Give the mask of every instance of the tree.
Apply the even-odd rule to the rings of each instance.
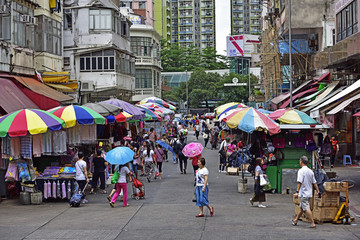
[[[220,69],[224,69],[228,68],[228,61],[226,57],[216,54],[216,50],[211,47],[202,49],[201,53],[195,46],[187,47],[180,47],[176,44],[167,45],[165,41],[162,41],[161,59],[164,72],[176,72],[193,71],[199,69],[213,70]]]

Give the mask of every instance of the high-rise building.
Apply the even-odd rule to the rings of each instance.
[[[232,24],[231,31],[231,35],[246,34],[261,34],[261,5],[260,0],[231,0],[231,26]]]
[[[162,37],[162,38],[166,40],[168,44],[178,44],[182,47],[189,47],[194,46],[199,49],[210,47],[215,47],[215,0],[155,0],[155,27]],[[156,23],[156,21],[161,21],[161,23]]]

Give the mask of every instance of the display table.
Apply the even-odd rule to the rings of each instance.
[[[71,187],[71,192],[74,190],[75,180],[74,178],[38,178],[37,180],[36,178],[36,182],[37,188],[38,190],[44,193],[44,183],[47,182],[51,182],[49,183],[53,184],[54,180],[56,184],[59,180],[60,187],[60,191],[62,190],[61,185],[64,181],[65,183],[66,192],[68,189],[68,184],[70,181]],[[68,199],[68,197],[64,198],[63,197],[59,198],[55,198],[58,199]],[[50,199],[55,199],[52,197],[50,197]],[[52,190],[52,187],[51,188]]]

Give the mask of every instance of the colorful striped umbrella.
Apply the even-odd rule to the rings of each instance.
[[[127,102],[118,99],[112,98],[114,99],[111,99],[104,101],[103,102],[117,106],[121,108],[128,113],[132,115],[133,115],[132,119],[137,120],[145,118],[145,115],[143,111],[139,108],[134,106]]]
[[[237,102],[231,102],[220,106],[215,109],[217,116],[220,116],[226,112],[232,109],[240,108],[244,108],[248,106],[245,105]]]
[[[162,118],[156,113],[148,108],[144,107],[143,107],[140,105],[138,106],[145,110],[145,112],[146,118],[143,120],[148,121],[162,121]]]
[[[263,131],[267,132],[271,135],[277,134],[281,131],[279,125],[265,115],[261,113],[255,109],[251,107],[252,108],[244,108],[228,116],[226,123],[229,128],[237,128],[245,132],[251,133],[254,131]]]
[[[106,117],[108,123],[114,123],[115,121],[118,122],[125,122],[129,119],[133,117],[134,116],[124,111],[115,116],[113,115],[109,115],[111,116]]]
[[[232,115],[237,112],[245,108],[234,108],[236,109],[232,109],[226,112],[225,112],[219,116],[217,116],[218,120],[221,121],[227,121],[227,119],[228,119],[230,115]]]
[[[139,102],[139,105],[146,103],[155,103],[160,105],[164,107],[172,110],[176,110],[176,107],[169,103],[168,103],[160,98],[156,97],[149,97],[144,99]]]
[[[319,123],[305,113],[301,111],[294,109],[280,109],[267,116],[274,120],[278,120],[282,123],[287,124],[317,124]]]
[[[267,110],[260,108],[256,110],[258,110],[258,111],[266,115],[268,115],[274,112],[272,111]]]
[[[8,133],[10,137],[26,136],[28,132],[32,135],[34,135],[47,132],[48,130],[53,131],[59,130],[63,127],[65,127],[64,121],[52,114],[48,112],[42,110],[34,109],[23,109],[6,115],[0,118],[0,137],[5,137]]]
[[[65,121],[65,124],[66,128],[72,127],[76,125],[76,123],[81,124],[104,124],[106,123],[106,119],[98,113],[91,109],[86,107],[73,105],[69,105],[69,106],[62,107],[51,111],[53,114]]]

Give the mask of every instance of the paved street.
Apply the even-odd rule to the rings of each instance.
[[[218,173],[218,153],[214,150],[205,149],[204,153],[210,173],[209,178],[209,185],[210,189],[209,198],[215,212],[214,217],[210,217],[207,209],[205,218],[194,218],[198,213],[198,209],[192,201],[193,193],[193,178],[191,162],[188,162],[188,174],[184,175],[180,174],[178,165],[174,165],[171,161],[164,164],[164,176],[162,181],[156,180],[148,183],[142,178],[146,188],[146,199],[137,201],[129,199],[130,208],[124,208],[117,202],[115,208],[110,207],[104,194],[88,195],[89,203],[78,208],[70,208],[67,202],[56,202],[25,206],[19,205],[17,200],[5,200],[0,205],[0,239],[103,239],[199,239],[328,239],[360,239],[360,228],[357,224],[351,226],[327,224],[318,225],[316,229],[308,229],[309,224],[301,222],[294,228],[290,223],[294,210],[291,195],[267,194],[266,210],[251,206],[249,202],[252,192],[252,180],[249,179],[248,190],[246,194],[237,193],[237,186],[238,176],[228,176],[223,173]],[[354,196],[359,200],[359,187],[351,189],[351,200],[355,206],[360,206]],[[339,172],[345,176],[350,172],[355,175],[359,173],[360,168],[339,168]],[[190,131],[189,142],[195,139]],[[133,192],[129,183],[128,188],[131,194]],[[360,218],[356,216],[356,220],[359,225]],[[110,191],[111,187],[106,190]]]

